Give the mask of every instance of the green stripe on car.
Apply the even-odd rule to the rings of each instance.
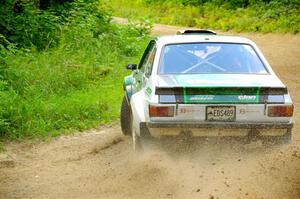
[[[198,104],[219,103],[228,103],[232,104],[241,103],[255,104],[259,103],[259,88],[225,88],[209,88],[207,87],[203,88],[199,87],[201,88],[183,88],[184,102],[184,103],[189,104]],[[193,93],[197,93],[198,94],[193,94]]]

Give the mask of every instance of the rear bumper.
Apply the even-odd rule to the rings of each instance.
[[[286,123],[281,123],[277,122],[271,123],[252,123],[246,122],[248,123],[242,122],[203,122],[199,123],[179,122],[167,122],[169,123],[163,122],[146,122],[142,125],[146,125],[149,128],[188,128],[186,129],[193,128],[220,128],[241,129],[288,129],[292,129],[294,124],[292,122]]]

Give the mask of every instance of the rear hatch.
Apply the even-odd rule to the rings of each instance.
[[[174,110],[174,117],[156,118],[152,116],[151,121],[182,121],[186,122],[193,121],[219,121],[230,122],[234,121],[247,122],[272,122],[282,120],[282,118],[268,117],[268,106],[276,105],[285,103],[285,97],[284,95],[288,93],[287,89],[281,81],[274,75],[256,75],[226,74],[197,74],[193,75],[163,75],[159,76],[155,92],[158,96],[160,106],[173,107],[169,110]]]

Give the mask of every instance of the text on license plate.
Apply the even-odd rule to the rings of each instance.
[[[207,106],[206,109],[206,120],[211,121],[235,121],[236,115],[235,106]]]

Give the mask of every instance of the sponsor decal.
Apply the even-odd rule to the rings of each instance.
[[[251,100],[255,100],[257,96],[253,95],[248,96],[250,95],[242,95],[237,97],[239,98],[237,99],[242,100],[247,100],[245,101]]]
[[[181,108],[180,111],[180,113],[186,113],[187,111],[187,109],[185,108]]]
[[[204,101],[213,100],[215,96],[213,95],[192,95],[190,98],[190,100],[195,101]]]
[[[183,113],[190,113],[203,112],[203,110],[197,109],[193,109],[181,108],[179,109],[180,111],[178,112]]]
[[[246,110],[244,109],[240,109],[239,113],[243,115],[244,114],[246,114]]]
[[[247,113],[258,113],[261,111],[257,110],[252,110],[240,109],[239,112],[239,114],[244,115]]]
[[[152,92],[152,89],[149,87],[147,87],[146,90],[145,90],[147,95],[150,96]]]

